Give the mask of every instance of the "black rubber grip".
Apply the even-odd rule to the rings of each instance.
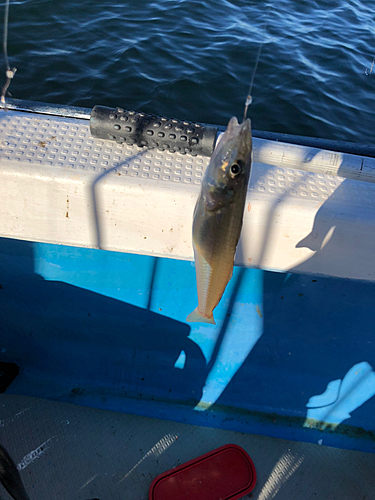
[[[126,111],[121,108],[113,108],[97,105],[92,110],[90,120],[90,130],[93,137],[115,141],[120,144],[136,145],[140,147],[156,148],[184,154],[211,156],[214,149],[218,131],[217,127],[205,126],[200,124],[131,111]]]

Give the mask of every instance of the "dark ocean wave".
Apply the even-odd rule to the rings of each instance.
[[[161,0],[153,2],[142,0],[116,1],[87,1],[27,0],[11,3],[8,49],[11,64],[17,66],[18,71],[10,90],[15,98],[91,107],[96,104],[110,105],[210,123],[226,124],[231,115],[242,116],[244,98],[247,92],[260,42],[263,46],[252,93],[254,100],[249,112],[255,129],[369,143],[374,143],[375,118],[374,113],[375,70],[370,76],[365,74],[366,68],[370,69],[375,52],[375,19],[372,1],[344,1],[330,0],[313,2],[282,0],[273,3],[239,0]]]

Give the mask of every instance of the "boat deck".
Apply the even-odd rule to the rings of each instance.
[[[68,116],[52,115],[67,110],[45,105],[40,109],[34,106],[32,113],[16,109],[0,110],[0,236],[52,243],[189,260],[193,259],[191,240],[191,223],[194,206],[209,158],[140,148],[95,138],[90,133],[89,110],[77,109]],[[262,139],[253,138],[254,160],[241,237],[236,254],[236,264],[278,271],[292,271],[375,281],[372,250],[375,246],[375,234],[367,228],[375,219],[375,158]]]
[[[375,489],[375,455],[286,440],[177,423],[161,420],[87,408],[80,406],[27,397],[2,394],[0,398],[1,417],[0,424],[0,441],[14,458],[31,500],[107,500],[146,500],[150,485],[154,477],[163,472],[227,443],[239,444],[246,450],[254,461],[258,477],[255,489],[246,498],[261,500],[305,500],[328,499],[371,500]],[[5,500],[11,498],[0,485],[0,497]]]
[[[255,462],[259,482],[250,497],[262,500],[361,499],[373,499],[375,455],[364,452],[374,451],[375,362],[373,358],[375,211],[375,158],[254,138],[254,162],[240,242],[233,277],[217,310],[217,327],[185,323],[185,318],[196,306],[196,288],[191,239],[192,214],[208,158],[124,146],[91,137],[87,112],[58,116],[52,113],[16,109],[0,112],[0,315],[1,361],[18,364],[21,373],[0,398],[0,442],[15,459],[31,499],[144,499],[152,480],[158,474],[229,442],[243,446]],[[0,498],[10,499],[1,489]]]

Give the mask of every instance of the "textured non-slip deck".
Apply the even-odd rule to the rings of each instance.
[[[192,259],[191,231],[192,215],[208,158],[137,148],[96,139],[91,136],[87,119],[62,117],[10,110],[0,110],[0,236],[161,256],[183,259]],[[358,178],[365,172],[369,180],[375,170],[375,159],[258,139],[254,139],[254,164],[245,212],[243,230],[236,257],[236,264],[285,271],[289,270],[368,280],[375,280],[373,252],[375,245],[375,184],[326,174],[341,172]]]
[[[375,455],[265,437],[238,433],[116,413],[38,399],[2,394],[0,398],[0,443],[7,448],[15,460],[31,500],[146,500],[151,482],[158,474],[227,443],[234,443],[243,447],[253,459],[258,477],[257,484],[249,498],[260,500],[320,500],[369,500],[374,498],[375,482]],[[9,500],[9,496],[0,485],[0,499]]]

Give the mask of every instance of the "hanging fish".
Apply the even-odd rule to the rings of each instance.
[[[200,193],[195,208],[193,219],[193,244],[198,294],[198,307],[186,319],[190,322],[202,322],[214,324],[213,309],[217,306],[232,275],[235,252],[241,232],[244,208],[250,176],[252,160],[252,144],[251,123],[249,119],[245,119],[240,125],[236,117],[232,117],[224,134],[220,140],[212,156],[204,176]]]

